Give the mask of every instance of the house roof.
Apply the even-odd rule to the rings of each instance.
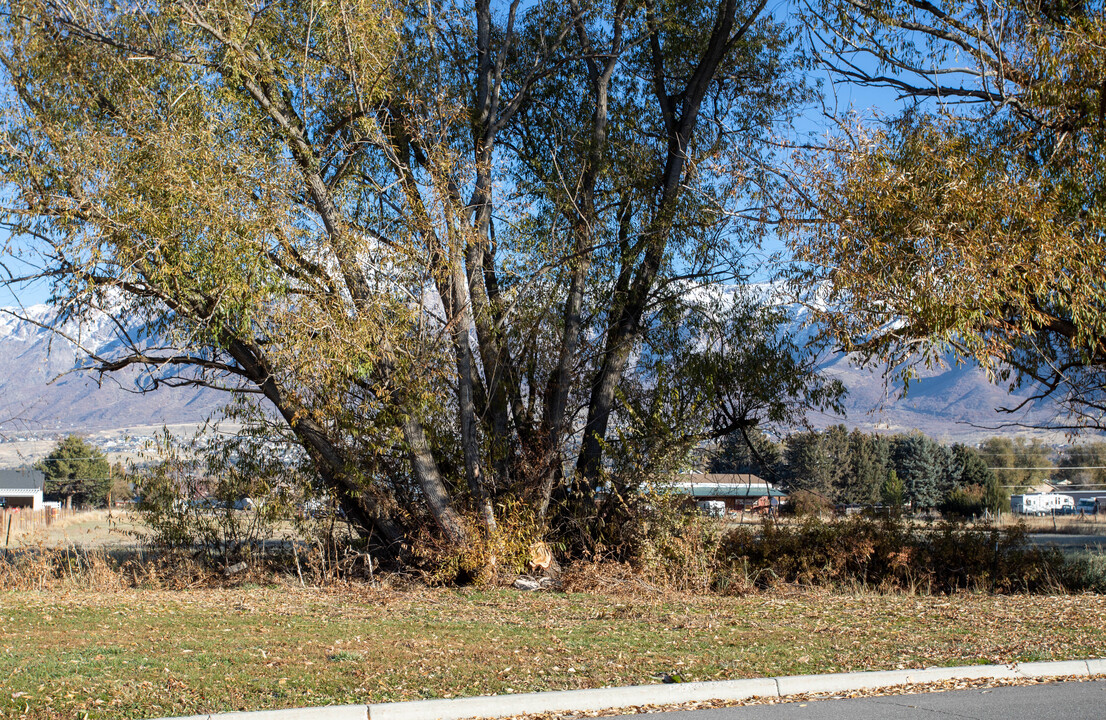
[[[675,479],[680,483],[696,483],[754,485],[768,485],[767,481],[753,474],[747,473],[707,473],[703,474],[681,474]]]
[[[44,485],[44,475],[41,471],[30,468],[18,468],[14,469],[0,469],[0,492],[5,490],[30,492],[42,490]]]
[[[672,491],[679,493],[685,493],[695,497],[715,498],[720,497],[748,498],[753,497],[763,497],[778,498],[787,497],[787,493],[772,487],[766,483],[751,485],[744,485],[721,483],[694,483],[680,482],[672,485]]]

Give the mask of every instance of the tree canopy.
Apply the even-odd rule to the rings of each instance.
[[[843,348],[889,364],[908,379],[917,362],[942,362],[947,352],[978,363],[997,380],[1029,384],[1034,398],[1051,397],[1060,408],[1055,427],[1104,427],[1106,356],[1106,229],[1103,201],[1106,154],[1103,131],[1106,77],[1100,43],[1106,28],[1101,4],[1076,3],[964,2],[825,0],[809,4],[809,37],[820,58],[840,80],[882,88],[911,101],[900,115],[868,121],[857,115],[844,116],[826,150],[803,158],[807,181],[796,186],[796,198],[810,222],[792,224],[791,243],[800,262],[797,285],[816,289],[815,307]]]
[[[1056,475],[1062,479],[1067,480],[1078,486],[1084,487],[1095,490],[1106,489],[1106,442],[1099,441],[1072,445],[1066,448],[1061,452]]]
[[[68,435],[55,445],[45,458],[34,464],[35,468],[41,470],[45,476],[44,495],[65,500],[66,505],[99,506],[105,504],[112,486],[112,471],[104,453],[78,435]]]
[[[478,528],[495,533],[497,504],[522,502],[571,548],[602,542],[587,533],[619,524],[597,521],[626,508],[621,486],[631,486],[701,441],[767,422],[788,423],[807,406],[833,406],[842,388],[816,375],[812,352],[777,331],[783,317],[756,291],[712,291],[716,283],[744,283],[752,269],[747,260],[775,216],[774,136],[812,94],[796,71],[793,31],[766,12],[764,0],[727,0],[714,4],[645,2],[407,3],[400,0],[355,0],[319,6],[154,0],[90,5],[59,0],[16,0],[0,21],[0,49],[9,95],[3,109],[0,170],[9,200],[2,218],[24,260],[51,281],[60,321],[105,309],[118,319],[121,343],[88,365],[103,374],[142,367],[150,385],[194,383],[254,396],[279,420],[275,429],[302,447],[326,489],[381,548],[398,557],[428,522],[449,543],[464,544]]]

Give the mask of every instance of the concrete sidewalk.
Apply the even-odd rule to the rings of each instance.
[[[755,697],[778,698],[801,694],[838,693],[956,680],[1078,678],[1106,676],[1106,659],[1083,660],[1005,665],[988,665],[763,678],[726,681],[682,683],[415,701],[365,705],[334,706],[201,715],[160,720],[460,720],[468,718],[499,718],[525,714],[611,710],[649,705],[672,705],[708,701],[736,701]]]

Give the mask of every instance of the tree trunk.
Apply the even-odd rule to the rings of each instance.
[[[469,304],[466,300],[465,293],[467,282],[458,251],[451,263],[452,275],[453,308],[456,315],[449,320],[455,324],[454,343],[458,373],[458,408],[463,452],[467,483],[473,498],[479,509],[489,536],[496,531],[496,523],[491,502],[486,489],[482,468],[478,430],[473,393],[476,381],[470,346]]]
[[[367,530],[375,529],[397,556],[402,554],[402,547],[406,539],[403,530],[380,506],[372,496],[353,484],[345,472],[347,461],[327,436],[325,430],[308,417],[296,413],[283,390],[273,378],[262,350],[238,339],[227,343],[229,352],[281,415],[311,456],[324,484],[335,491],[343,508],[354,522]]]
[[[403,417],[401,424],[414,474],[433,516],[441,529],[455,546],[463,546],[468,544],[468,534],[459,515],[453,507],[421,424],[409,414]]]
[[[594,248],[594,227],[599,223],[595,207],[595,187],[608,144],[609,102],[609,85],[612,74],[620,59],[622,30],[622,9],[617,12],[613,22],[611,49],[607,63],[601,68],[595,58],[598,54],[593,47],[577,3],[573,0],[570,5],[577,20],[574,24],[577,35],[588,56],[587,66],[594,104],[587,160],[582,172],[579,192],[571,205],[576,214],[569,219],[574,225],[574,251],[575,263],[563,311],[563,328],[557,365],[550,377],[547,399],[545,428],[547,447],[546,467],[539,498],[539,516],[544,519],[547,515],[554,487],[563,474],[562,442],[565,430],[567,403],[572,382],[571,367],[577,360],[581,338],[583,301]]]

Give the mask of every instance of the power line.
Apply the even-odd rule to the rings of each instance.
[[[991,467],[990,470],[1043,470],[1058,471],[1081,470],[1099,470],[1106,469],[1106,466],[1043,466],[1041,467]]]

